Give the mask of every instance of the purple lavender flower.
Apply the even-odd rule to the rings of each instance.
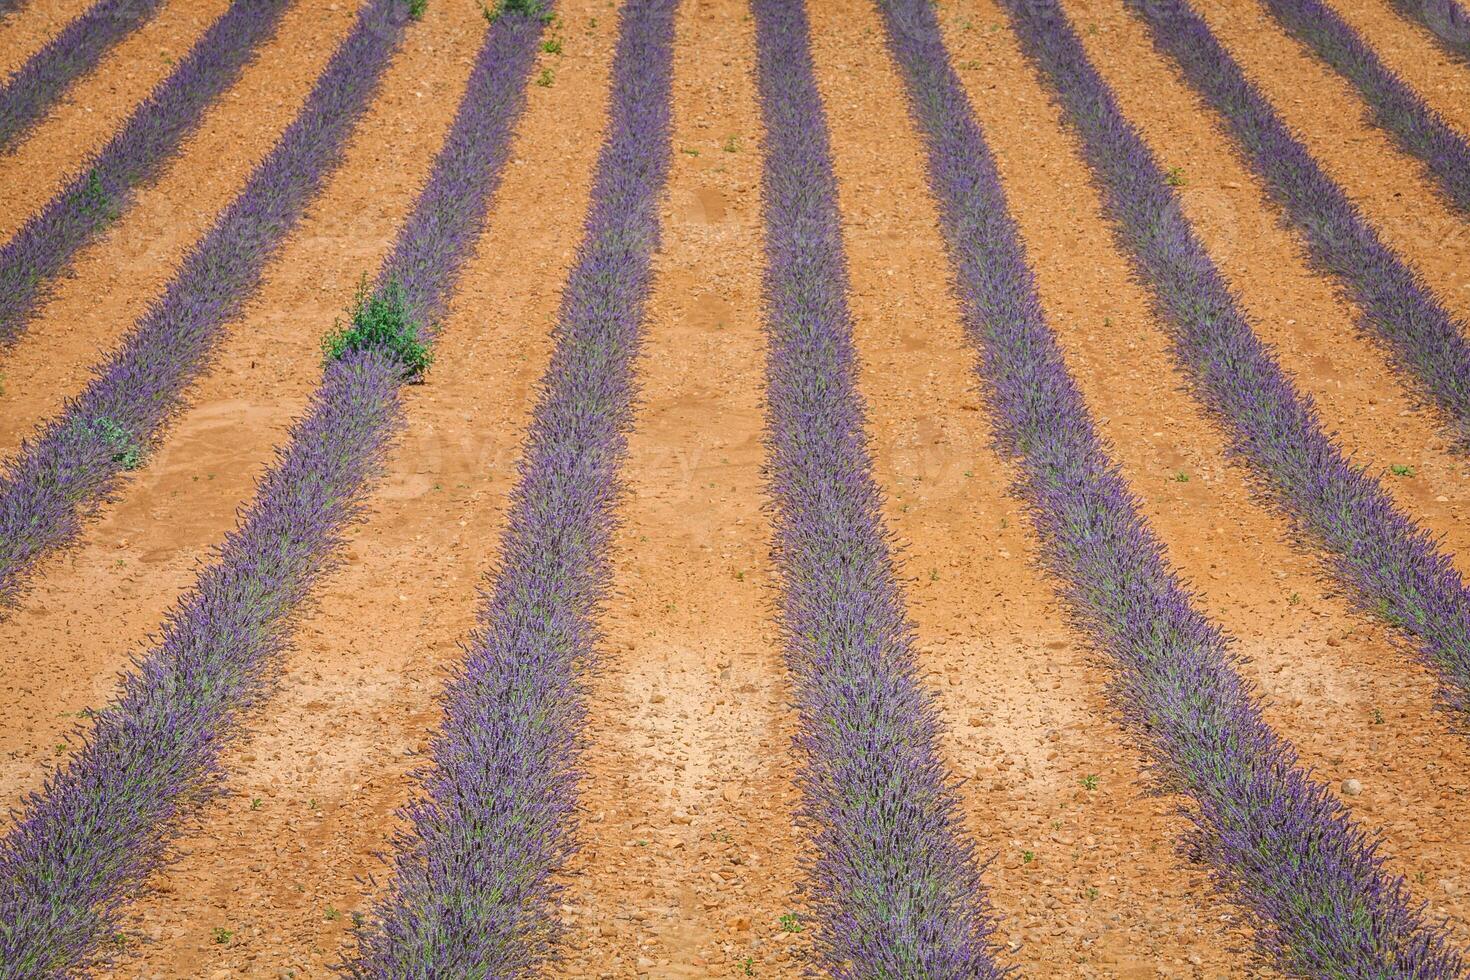
[[[839,978],[919,977],[948,978],[1001,977],[1005,972],[994,963],[993,924],[972,846],[962,831],[959,803],[936,746],[940,725],[931,695],[917,678],[912,631],[897,584],[866,443],[846,296],[848,284],[826,122],[814,76],[805,10],[801,0],[755,0],[758,58],[757,80],[766,132],[763,186],[767,255],[765,279],[770,487],[775,506],[776,560],[783,584],[781,622],[800,720],[797,742],[803,817],[815,839],[808,869],[823,971]]]
[[[1245,318],[1225,282],[1190,227],[1156,160],[1122,114],[1051,0],[1008,0],[1029,53],[1049,79],[1062,107],[1073,122],[1117,236],[1150,289],[1162,323],[1170,333],[1174,356],[1230,440],[1231,449],[1250,467],[1261,495],[1289,519],[1299,540],[1321,551],[1325,569],[1363,611],[1396,626],[1441,681],[1441,700],[1454,715],[1470,711],[1470,592],[1438,543],[1398,509],[1375,479],[1349,461],[1327,436],[1311,399],[1298,392]],[[1183,45],[1201,60],[1220,50],[1195,16],[1172,0],[1153,0],[1148,16],[1168,25],[1171,49]]]
[[[116,353],[98,368],[91,383],[9,461],[0,480],[0,605],[13,601],[21,591],[24,578],[42,556],[76,538],[84,515],[115,488],[121,471],[138,466],[180,405],[185,390],[204,372],[229,323],[258,286],[263,269],[335,166],[353,125],[370,102],[407,19],[405,0],[372,0],[363,9],[352,32],[337,49],[303,109],[201,242],[191,251],[162,298],[153,304]]]
[[[1470,326],[1452,317],[1413,270],[1383,243],[1337,184],[1324,173],[1187,3],[1180,0],[1128,0],[1128,4],[1149,26],[1154,45],[1178,62],[1185,78],[1224,119],[1229,132],[1292,222],[1301,230],[1313,261],[1334,277],[1360,309],[1359,326],[1411,380],[1411,390],[1444,414],[1460,441],[1470,446]],[[1464,170],[1464,143],[1453,155],[1451,143],[1441,139],[1435,143],[1437,171],[1458,172],[1457,186],[1466,186],[1470,173]],[[1396,104],[1398,122],[1406,122],[1408,105]],[[1277,9],[1308,0],[1271,0]]]
[[[100,0],[69,24],[50,42],[34,55],[0,87],[0,152],[8,151],[56,103],[75,80],[93,69],[107,51],[149,19],[159,6],[159,0]]]
[[[1438,182],[1444,195],[1459,210],[1470,215],[1470,144],[1433,111],[1406,83],[1382,63],[1370,47],[1336,12],[1319,0],[1265,0],[1269,10],[1289,32],[1356,87],[1371,110],[1373,121],[1393,135],[1402,150],[1419,158]]]
[[[1292,747],[1269,729],[1220,629],[1198,612],[1100,439],[1043,313],[991,154],[945,51],[934,10],[927,0],[880,0],[891,50],[906,83],[912,115],[926,142],[930,178],[968,334],[978,353],[978,368],[1002,450],[1018,464],[1018,488],[1048,567],[1059,581],[1072,621],[1113,662],[1112,702],[1153,759],[1163,788],[1186,795],[1195,827],[1192,843],[1223,891],[1245,909],[1260,953],[1287,974],[1320,977],[1459,977],[1465,965],[1440,928],[1424,923],[1402,880],[1385,872],[1376,856],[1376,841],[1353,824],[1343,806],[1301,766]],[[1053,0],[1008,0],[1006,5],[1028,53],[1052,80],[1106,182],[1130,180],[1128,194],[1166,186],[1163,175],[1113,110],[1111,99]],[[1192,284],[1213,273],[1166,200],[1137,216],[1159,232],[1159,248],[1194,259]],[[1116,188],[1110,201],[1133,201]]]
[[[273,35],[287,6],[285,0],[234,0],[229,10],[209,28],[178,66],[135,111],[121,131],[37,214],[32,217],[0,251],[0,349],[14,342],[45,297],[45,285],[65,269],[74,253],[130,207],[137,187],[157,177],[166,161],[201,122],[205,109],[237,79],[260,45]]]
[[[1470,12],[1457,0],[1387,0],[1391,5],[1407,18],[1415,21],[1428,29],[1446,51],[1463,60],[1470,61]]]
[[[345,969],[354,976],[395,978],[539,976],[556,949],[553,903],[559,888],[551,877],[572,852],[579,738],[585,710],[581,676],[595,657],[595,615],[608,585],[607,551],[634,393],[633,373],[658,233],[658,203],[669,165],[673,27],[677,0],[629,0],[622,7],[608,130],[601,152],[582,244],[562,299],[555,346],[531,424],[501,550],[500,567],[464,656],[444,695],[445,719],[431,746],[433,766],[421,774],[424,795],[403,812],[411,828],[395,840],[395,874]]]
[[[355,517],[402,418],[398,398],[406,367],[391,347],[349,348],[327,362],[322,381],[235,532],[229,535],[216,560],[167,618],[161,640],[124,680],[122,696],[97,715],[80,751],[25,803],[0,851],[0,978],[69,977],[106,957],[99,947],[115,927],[121,908],[146,875],[167,856],[180,822],[221,789],[218,758],[244,712],[264,698],[301,601],[332,564],[343,531]],[[542,26],[540,18],[505,11],[488,33],[454,124],[373,298],[382,301],[377,313],[402,317],[435,315],[442,307],[483,224],[487,202],[498,184]],[[403,9],[381,4],[358,23],[383,48],[346,45],[363,57],[353,63],[370,76],[379,71],[398,38]]]

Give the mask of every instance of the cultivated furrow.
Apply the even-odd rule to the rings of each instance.
[[[1404,883],[1382,870],[1373,839],[1351,823],[1344,807],[1300,766],[1293,749],[1270,730],[1247,683],[1237,674],[1225,635],[1197,611],[1113,462],[1109,458],[1044,317],[994,163],[943,46],[933,9],[922,0],[881,0],[890,47],[908,86],[911,111],[927,142],[930,176],[964,314],[1001,447],[1021,469],[1017,490],[1027,505],[1048,566],[1058,576],[1074,622],[1111,658],[1116,672],[1112,695],[1120,714],[1155,758],[1162,785],[1192,798],[1196,853],[1208,862],[1218,883],[1250,914],[1259,951],[1286,972],[1317,976],[1458,976],[1463,964],[1438,928],[1427,924],[1409,903]],[[1033,16],[1057,32],[1066,26],[1031,3],[1019,19],[1027,43]]]
[[[158,8],[161,0],[100,0],[71,23],[0,86],[0,152],[6,151],[49,110],[75,80],[92,69],[108,50],[145,22]]]
[[[1387,0],[1403,16],[1420,24],[1430,32],[1445,50],[1470,62],[1470,11],[1458,0]]]
[[[1055,2],[1044,1],[1027,5],[1007,4],[1026,51],[1047,78],[1068,118],[1074,123],[1118,237],[1151,290],[1181,366],[1231,439],[1232,450],[1247,462],[1266,498],[1288,517],[1298,534],[1322,552],[1327,570],[1361,609],[1397,627],[1439,679],[1442,700],[1453,713],[1470,712],[1470,592],[1436,541],[1399,510],[1373,477],[1351,463],[1326,435],[1311,399],[1299,393],[1252,329],[1219,272],[1187,222],[1167,178],[1094,69]]]
[[[1470,215],[1470,142],[1455,131],[1400,78],[1390,70],[1349,24],[1321,0],[1263,0],[1270,11],[1289,33],[1355,86],[1371,110],[1374,122],[1394,136],[1401,149],[1419,158],[1437,180],[1444,195],[1462,212]]]
[[[0,349],[14,342],[46,295],[46,283],[64,271],[74,253],[120,216],[133,202],[136,187],[156,177],[169,158],[198,126],[207,107],[236,80],[259,46],[273,35],[288,5],[286,0],[235,0],[230,9],[212,25],[170,76],[138,108],[120,132],[41,211],[32,217],[0,251]]]
[[[1440,409],[1459,441],[1470,445],[1470,326],[1452,317],[1419,275],[1384,243],[1344,192],[1321,168],[1185,0],[1125,1],[1148,24],[1155,47],[1178,62],[1187,81],[1222,117],[1231,136],[1303,238],[1311,259],[1335,278],[1361,311],[1357,324],[1410,379],[1410,387],[1418,397]],[[1298,0],[1271,0],[1283,4]]]
[[[503,13],[487,36],[450,136],[383,272],[383,287],[360,301],[304,417],[262,483],[253,505],[194,588],[169,615],[161,641],[124,680],[121,697],[97,715],[80,751],[27,801],[0,849],[0,950],[0,976],[58,976],[93,958],[131,892],[162,858],[181,818],[192,812],[218,786],[217,756],[242,712],[262,696],[299,604],[332,562],[333,553],[400,422],[399,388],[424,368],[427,353],[415,317],[439,312],[483,223],[485,207],[505,160],[512,127],[524,103],[523,86],[544,23],[538,15]],[[400,11],[384,5],[361,25],[391,49],[401,32]]]
[[[797,740],[804,819],[815,838],[808,891],[819,930],[816,942],[826,971],[837,977],[999,977],[991,936],[994,929],[972,845],[963,833],[954,785],[938,756],[939,721],[933,699],[917,677],[912,631],[896,579],[864,432],[864,408],[856,387],[847,276],[825,116],[814,78],[806,12],[800,0],[755,0],[758,87],[766,133],[763,186],[767,259],[765,279],[770,472],[777,566],[782,580],[781,619],[800,724]]]
[[[595,656],[596,614],[607,590],[608,550],[634,392],[633,375],[658,232],[658,203],[669,165],[670,101],[675,0],[631,0],[623,7],[613,73],[609,128],[599,159],[583,241],[563,295],[556,344],[528,434],[501,549],[500,566],[465,655],[444,694],[445,717],[431,745],[432,766],[423,775],[423,795],[403,812],[410,827],[397,838],[393,879],[362,934],[348,972],[363,977],[538,976],[557,949],[552,903],[561,890],[554,877],[572,850],[584,697],[581,676]]]
[[[208,367],[209,359],[230,322],[258,286],[264,266],[280,246],[335,165],[354,123],[367,107],[407,21],[407,0],[371,0],[329,63],[301,111],[237,197],[188,256],[163,297],[154,303],[113,356],[98,368],[91,383],[9,461],[0,480],[0,607],[16,598],[35,564],[45,553],[69,543],[80,532],[83,516],[111,492],[122,472],[140,467],[169,419],[178,411],[184,392]]]

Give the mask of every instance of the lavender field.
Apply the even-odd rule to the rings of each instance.
[[[0,978],[526,978],[1470,977],[1470,10],[1457,0],[385,0],[27,0],[0,4],[0,638],[13,653],[0,664]]]

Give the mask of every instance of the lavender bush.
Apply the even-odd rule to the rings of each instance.
[[[158,176],[167,160],[199,125],[207,106],[235,82],[260,45],[273,35],[288,4],[283,0],[234,0],[229,10],[209,28],[178,66],[135,111],[122,130],[38,214],[34,215],[0,251],[0,348],[13,343],[45,296],[45,284],[65,269],[73,255],[132,204],[136,187]]]
[[[444,694],[445,718],[431,745],[432,767],[420,774],[424,793],[403,811],[410,828],[395,839],[395,877],[358,939],[360,948],[344,969],[353,976],[391,978],[540,976],[556,948],[554,875],[573,849],[579,738],[585,708],[581,677],[595,658],[595,616],[608,584],[607,552],[634,394],[634,369],[658,232],[658,203],[669,165],[673,30],[677,0],[628,0],[623,7],[613,74],[609,125],[595,177],[584,237],[562,299],[555,347],[534,413],[503,539],[499,570],[465,654]]]
[[[335,165],[353,125],[368,105],[407,20],[407,0],[369,0],[352,31],[335,52],[300,113],[201,242],[189,254],[163,297],[153,304],[116,353],[97,369],[94,379],[37,437],[25,443],[0,476],[0,605],[15,601],[26,575],[44,554],[71,541],[80,531],[82,516],[115,487],[120,472],[141,465],[147,452],[180,405],[184,392],[204,371],[229,322],[260,283],[262,271]]]
[[[1457,133],[1400,78],[1382,63],[1375,53],[1337,13],[1320,0],[1265,0],[1266,6],[1292,35],[1356,87],[1371,110],[1373,121],[1393,135],[1402,150],[1419,158],[1438,182],[1444,194],[1459,211],[1470,214],[1470,143]]]
[[[1453,318],[1414,272],[1382,242],[1340,188],[1324,173],[1184,0],[1128,0],[1128,5],[1146,21],[1156,47],[1179,62],[1185,78],[1225,120],[1228,130],[1287,215],[1301,229],[1312,260],[1334,276],[1360,309],[1359,326],[1367,336],[1377,341],[1398,367],[1413,379],[1415,393],[1443,411],[1461,443],[1470,443],[1470,326]],[[1298,0],[1271,0],[1278,5]]]
[[[124,903],[164,856],[180,822],[219,789],[218,757],[235,718],[265,691],[275,657],[286,641],[291,614],[326,567],[325,558],[357,510],[353,503],[376,469],[397,413],[398,363],[377,352],[357,352],[330,365],[303,421],[297,424],[241,528],[231,533],[215,561],[165,621],[163,638],[125,680],[121,696],[96,716],[80,750],[25,803],[0,852],[0,977],[29,980],[72,977],[106,959]]]
[[[67,26],[0,86],[0,153],[10,150],[22,135],[34,126],[76,79],[92,70],[108,50],[147,21],[158,8],[160,0],[99,0],[94,5]]]
[[[1189,226],[1173,189],[1137,132],[1123,118],[1110,91],[1085,56],[1053,0],[1009,1],[1028,53],[1044,73],[1078,135],[1119,240],[1152,293],[1161,320],[1170,333],[1176,359],[1231,441],[1231,448],[1253,472],[1260,490],[1291,522],[1298,536],[1323,552],[1326,569],[1362,610],[1395,626],[1439,676],[1444,704],[1457,716],[1470,712],[1470,592],[1437,542],[1398,509],[1375,479],[1351,463],[1326,435],[1313,403],[1296,389],[1242,314],[1226,283]],[[1172,5],[1173,0],[1154,0],[1156,6]]]
[[[1376,841],[1355,826],[1330,792],[1303,769],[1290,745],[1270,731],[1222,633],[1195,608],[1098,435],[1042,310],[992,157],[944,49],[934,11],[928,0],[880,0],[890,48],[906,83],[912,115],[926,143],[930,176],[968,335],[978,351],[978,371],[995,423],[999,446],[1019,467],[1016,487],[1075,624],[1107,656],[1113,665],[1112,702],[1153,759],[1162,788],[1187,794],[1196,831],[1191,842],[1223,890],[1245,910],[1260,952],[1286,974],[1322,977],[1459,977],[1465,965],[1439,928],[1425,924],[1402,880],[1385,872],[1376,856]],[[1106,99],[1095,76],[1082,72],[1081,49],[1056,6],[1043,0],[1009,0],[1008,8],[1028,50],[1053,75],[1066,103]],[[1133,158],[1140,184],[1167,186],[1148,160]]]
[[[1461,59],[1470,60],[1470,12],[1457,0],[1387,0],[1390,4],[1404,16],[1419,23],[1431,32],[1445,50]]]
[[[392,342],[363,346],[345,345],[326,365],[323,379],[237,530],[229,535],[216,560],[169,616],[160,642],[124,681],[121,697],[96,716],[80,751],[35,794],[29,795],[0,853],[0,977],[68,977],[106,956],[99,946],[113,931],[123,903],[163,858],[182,821],[220,789],[219,752],[238,728],[241,715],[265,695],[296,613],[312,586],[332,565],[341,534],[353,519],[401,420],[397,392],[416,373]],[[483,222],[488,199],[498,185],[542,27],[541,18],[505,11],[488,33],[449,135],[374,293],[354,310],[355,327],[369,316],[404,327],[441,312]]]
[[[759,92],[766,132],[763,195],[767,249],[766,300],[769,473],[775,505],[776,558],[783,585],[781,621],[800,719],[798,781],[815,846],[808,870],[823,971],[839,978],[1004,976],[993,960],[993,921],[950,777],[939,759],[939,723],[932,697],[917,678],[912,631],[897,584],[866,443],[846,296],[848,284],[826,122],[815,80],[803,0],[755,0]]]

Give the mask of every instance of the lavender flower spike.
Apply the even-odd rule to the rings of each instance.
[[[260,45],[273,35],[287,6],[286,0],[234,0],[230,8],[206,32],[176,68],[134,112],[122,130],[37,214],[32,217],[0,251],[0,349],[14,342],[45,297],[47,283],[63,271],[75,253],[123,213],[133,202],[136,187],[156,177],[168,159],[198,126],[207,107],[237,79]]]
[[[1125,0],[1148,25],[1156,48],[1177,60],[1186,79],[1223,118],[1232,137],[1292,222],[1301,230],[1312,260],[1333,275],[1360,309],[1359,328],[1374,340],[1411,382],[1411,390],[1443,413],[1460,441],[1470,447],[1470,325],[1452,318],[1414,271],[1380,240],[1338,185],[1328,177],[1251,83],[1188,3],[1179,0]]]
[[[161,0],[99,0],[94,5],[66,27],[0,86],[0,152],[6,152],[55,104],[74,81],[94,68],[106,52],[150,18]]]
[[[1470,142],[1456,132],[1399,77],[1382,63],[1376,54],[1336,12],[1320,0],[1264,0],[1269,10],[1298,41],[1311,48],[1320,58],[1355,86],[1371,109],[1374,122],[1393,135],[1402,150],[1419,158],[1437,181],[1446,198],[1462,213],[1470,216]]]
[[[1045,316],[993,160],[943,45],[934,8],[927,0],[880,0],[890,49],[904,77],[912,115],[926,143],[929,173],[968,336],[978,352],[978,368],[1001,449],[1018,463],[1017,491],[1075,624],[1113,664],[1111,698],[1123,720],[1153,758],[1163,788],[1183,793],[1192,802],[1193,844],[1223,892],[1244,909],[1260,953],[1285,974],[1318,977],[1409,977],[1439,980],[1462,976],[1465,964],[1439,927],[1425,923],[1401,879],[1386,873],[1376,855],[1376,842],[1355,825],[1330,791],[1302,768],[1292,747],[1269,729],[1220,629],[1198,612],[1098,435]],[[1080,58],[1078,43],[1050,0],[1008,0],[1007,5],[1026,45],[1044,65],[1061,56]],[[1063,89],[1096,102],[1096,76],[1067,75]]]
[[[421,774],[424,795],[403,811],[410,827],[395,840],[394,878],[358,939],[360,948],[345,968],[352,976],[409,980],[448,977],[529,977],[543,975],[556,950],[554,875],[571,852],[584,698],[580,677],[595,657],[595,615],[609,585],[607,553],[634,394],[634,370],[658,233],[658,204],[669,167],[673,29],[677,0],[626,0],[614,63],[609,126],[599,159],[584,236],[563,295],[555,347],[531,423],[501,551],[500,567],[464,656],[444,695],[445,718],[431,745],[432,767]]]
[[[816,839],[808,869],[823,970],[837,978],[996,978],[1006,974],[994,961],[993,923],[971,843],[964,833],[954,785],[938,754],[939,721],[931,695],[917,677],[912,631],[898,587],[865,438],[846,294],[848,283],[825,116],[815,80],[803,0],[754,0],[758,56],[757,79],[766,133],[763,190],[767,252],[765,279],[770,490],[775,502],[776,561],[782,580],[781,620],[800,722],[797,744],[804,817]]]
[[[1365,613],[1382,618],[1408,639],[1425,664],[1439,676],[1442,701],[1453,715],[1470,713],[1470,591],[1436,541],[1399,510],[1376,480],[1351,463],[1327,436],[1312,401],[1297,390],[1245,318],[1220,273],[1190,227],[1172,187],[1142,139],[1121,114],[1110,91],[1085,56],[1054,0],[1039,0],[1026,6],[1014,3],[1014,21],[1030,56],[1051,82],[1059,102],[1074,125],[1118,239],[1151,292],[1177,360],[1196,393],[1230,438],[1231,450],[1247,464],[1263,497],[1289,519],[1298,538],[1320,550],[1325,569]],[[1154,0],[1151,8],[1176,28],[1193,25],[1187,36],[1196,53],[1206,49],[1193,28],[1204,29],[1192,15],[1172,14],[1175,0]]]
[[[407,0],[368,0],[348,37],[337,48],[302,110],[203,239],[190,252],[162,298],[152,305],[116,352],[97,369],[91,383],[9,461],[0,477],[0,607],[18,598],[26,576],[43,555],[72,541],[80,533],[83,516],[114,489],[122,472],[143,465],[147,453],[181,403],[185,390],[204,372],[229,323],[257,287],[265,267],[335,166],[353,125],[369,104],[407,20]]]
[[[125,901],[166,854],[181,822],[220,788],[219,757],[245,711],[264,697],[296,613],[312,585],[330,568],[344,529],[354,519],[401,419],[398,392],[408,378],[405,362],[390,341],[348,344],[328,363],[304,419],[296,424],[238,530],[229,535],[215,562],[168,616],[161,641],[125,680],[121,697],[97,715],[81,750],[28,799],[0,848],[0,978],[70,977],[105,958],[98,946],[113,932]],[[484,222],[485,207],[502,174],[515,121],[524,105],[524,86],[542,30],[541,18],[507,10],[488,32],[450,134],[385,271],[386,283],[356,312],[405,324],[411,315],[440,311]],[[397,29],[380,39],[391,48]]]

